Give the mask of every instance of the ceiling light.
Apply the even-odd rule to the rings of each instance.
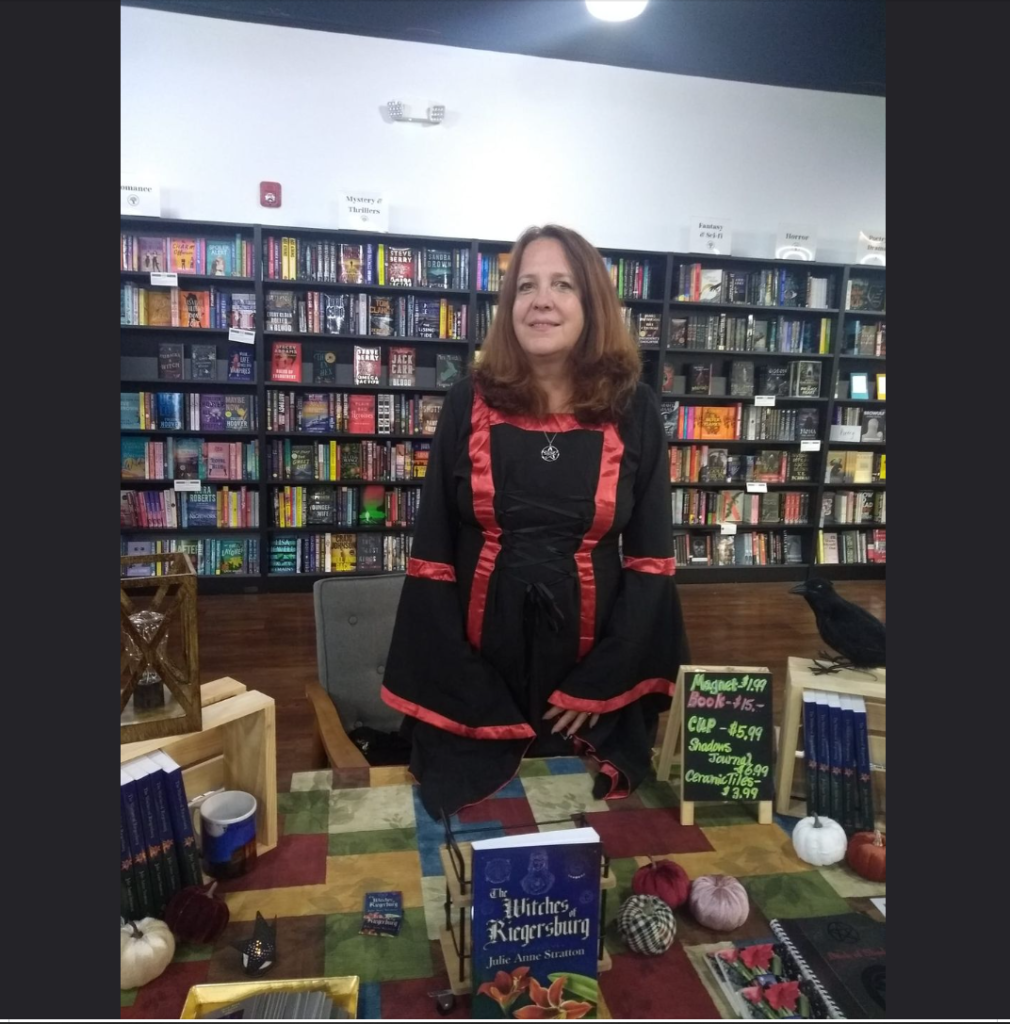
[[[648,0],[586,0],[586,5],[591,14],[602,20],[614,22],[625,21],[635,18],[642,13],[647,5]]]

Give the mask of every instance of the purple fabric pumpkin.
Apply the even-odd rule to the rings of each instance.
[[[732,931],[742,926],[749,916],[749,902],[746,890],[735,877],[724,875],[707,875],[696,878],[692,884],[689,900],[689,907],[696,920],[705,927],[715,931]]]

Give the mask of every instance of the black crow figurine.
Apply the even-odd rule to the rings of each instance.
[[[818,656],[829,664],[823,665],[815,659],[815,674],[825,674],[846,668],[861,669],[885,666],[885,625],[869,612],[840,596],[829,580],[814,577],[791,589],[790,593],[801,594],[813,610],[819,634],[824,641],[840,655],[832,657],[823,653]]]

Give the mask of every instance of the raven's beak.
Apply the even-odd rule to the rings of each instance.
[[[806,594],[806,583],[801,583],[796,586],[790,589],[789,593],[794,594]]]

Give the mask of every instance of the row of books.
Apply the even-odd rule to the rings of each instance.
[[[830,354],[833,332],[832,320],[828,318],[796,320],[780,316],[774,319],[728,314],[692,314],[688,318],[671,318],[670,348],[702,349],[716,351],[805,353]]]
[[[475,337],[479,345],[486,337],[496,314],[498,309],[498,303],[482,299],[477,303],[476,328]]]
[[[144,236],[121,233],[121,271],[134,272],[175,272],[179,274],[199,274],[228,277],[252,277],[254,269],[253,242],[238,234],[228,239],[217,239],[202,237],[166,237]]]
[[[186,361],[184,344],[160,343],[158,355],[158,379],[163,380],[211,380],[218,379],[217,345],[192,344],[188,366]],[[226,379],[231,382],[253,382],[255,377],[254,351],[251,345],[236,343],[227,346]]]
[[[164,441],[149,441],[142,437],[121,437],[121,478],[126,479],[161,480],[189,479],[204,480],[242,480],[255,481],[259,479],[259,449],[257,440],[246,442],[214,442],[198,437],[168,438]]]
[[[212,286],[208,289],[166,288],[146,288],[127,281],[121,287],[121,325],[175,327],[195,329],[226,329],[234,327],[254,330],[256,322],[256,294],[226,291]]]
[[[836,281],[834,275],[824,276],[792,267],[759,269],[750,271],[707,268],[700,263],[681,264],[677,269],[677,286],[676,301],[707,302],[821,309],[833,307],[835,303]]]
[[[293,432],[323,434],[385,434],[430,436],[434,434],[444,402],[443,395],[355,394],[343,392],[287,392],[277,389],[267,391],[267,432]]]
[[[859,400],[882,401],[886,400],[886,373],[878,373],[874,375],[875,380],[871,382],[869,372],[861,371],[850,371],[847,378],[839,377],[836,383],[836,398]]]
[[[840,823],[847,833],[873,830],[875,819],[870,772],[869,734],[865,701],[862,697],[812,690],[803,690],[803,725],[807,814],[829,817]]]
[[[886,356],[886,326],[882,320],[876,319],[869,323],[856,319],[848,319],[845,324],[845,330],[842,350],[843,354],[867,356]]]
[[[344,485],[317,487],[291,486],[271,488],[272,526],[279,528],[301,528],[314,526],[363,527],[409,527],[413,525],[420,497],[420,489],[367,484],[363,486],[350,486]]]
[[[886,311],[886,287],[882,278],[878,276],[850,276],[847,286],[846,295],[845,309],[853,311]]]
[[[747,531],[733,535],[724,535],[679,533],[675,531],[673,536],[675,560],[678,565],[691,566],[778,565],[797,565],[803,563],[802,550],[802,536],[796,533],[780,532]]]
[[[333,295],[312,291],[298,295],[293,292],[271,290],[266,293],[266,331],[278,333],[304,333],[351,336],[396,337],[419,337],[433,339],[466,340],[468,334],[469,312],[466,302],[441,298],[407,295],[384,295],[342,293]]]
[[[351,366],[355,385],[383,385],[390,387],[412,388],[417,386],[417,348],[410,346],[389,346],[386,378],[383,382],[383,351],[381,347],[354,345]],[[302,342],[284,342],[272,343],[270,383],[303,383],[304,359]],[[447,389],[463,378],[465,371],[465,352],[439,352],[435,354],[434,384],[439,388]],[[340,362],[338,352],[331,350],[315,349],[312,354],[312,384],[336,384]]]
[[[660,299],[663,286],[663,269],[661,263],[628,258],[614,258],[603,255],[603,262],[617,291],[618,297],[622,299]]]
[[[272,987],[266,990],[215,1010],[200,1014],[200,1019],[233,1019],[264,1020],[277,1019],[301,1021],[331,1019],[348,1019],[352,1016],[323,990],[285,990]]]
[[[629,331],[642,345],[653,346],[659,346],[661,332],[662,314],[658,313],[644,312],[626,306],[621,309],[625,325]]]
[[[817,563],[822,564],[881,564],[886,562],[886,532],[883,528],[865,531],[853,530],[839,531],[819,530],[817,541]]]
[[[274,536],[271,540],[270,555],[270,573],[301,574],[365,572],[405,572],[410,555],[412,539],[409,534],[399,533],[326,533],[295,537]]]
[[[256,412],[254,402],[248,394],[221,394],[162,392],[121,392],[121,430],[187,430],[251,432],[256,430]]]
[[[258,537],[232,538],[177,537],[157,539],[129,540],[124,537],[121,541],[121,555],[147,555],[179,552],[188,554],[198,575],[211,576],[242,574],[258,575],[261,571],[260,560],[260,542]],[[165,562],[138,563],[127,568],[127,576],[162,576],[165,570]]]
[[[886,481],[886,454],[869,451],[853,450],[832,450],[829,455],[825,476],[825,482],[831,484],[856,484]]]
[[[269,441],[267,452],[268,475],[270,480],[293,481],[327,481],[334,482],[360,479],[391,483],[421,479],[425,476],[431,443],[406,441],[394,443],[390,441],[339,442],[333,439],[305,444],[288,439]]]
[[[701,445],[681,446],[671,445],[669,450],[671,483],[700,483],[713,484],[755,482],[812,482],[811,453],[776,450],[760,451],[751,455],[734,454],[725,449]]]
[[[818,411],[814,409],[792,409],[777,407],[760,407],[735,403],[718,406],[687,405],[666,400],[661,405],[667,440],[741,440],[793,442],[817,438]]]
[[[882,406],[865,407],[835,405],[832,414],[832,426],[857,427],[861,430],[859,441],[884,443],[886,434],[886,409]],[[832,429],[831,438],[836,440],[842,432]]]
[[[202,871],[186,792],[180,767],[169,755],[160,750],[121,764],[121,916],[128,921],[136,921],[149,916],[162,918],[168,901],[182,888],[202,884]]]
[[[821,362],[811,360],[797,360],[787,366],[763,365],[755,372],[755,363],[748,360],[729,360],[728,395],[735,397],[752,397],[756,394],[787,397],[820,397]],[[714,374],[715,365],[711,362],[685,364],[683,377],[677,377],[675,360],[667,358],[664,367],[663,392],[668,393],[672,391],[694,395],[725,395],[727,380]]]
[[[853,523],[886,525],[886,492],[881,490],[875,491],[855,491],[825,492],[822,496],[821,525],[832,524],[848,524]]]
[[[191,492],[168,490],[120,490],[120,528],[175,528],[241,529],[259,527],[259,493],[246,487],[232,488],[224,487],[202,487],[199,491]]]
[[[478,291],[500,291],[510,260],[510,252],[485,253],[477,252],[477,265],[476,286]]]
[[[672,493],[673,526],[688,525],[713,525],[725,522],[752,524],[777,524],[794,525],[809,523],[810,495],[806,492],[791,492],[787,491],[753,494],[738,490],[708,491],[697,489],[674,489]]]
[[[263,240],[263,270],[265,279],[356,285],[439,288],[465,290],[469,288],[470,254],[467,247],[393,246],[386,243],[340,243],[323,240],[311,242],[295,237],[266,236]]]

